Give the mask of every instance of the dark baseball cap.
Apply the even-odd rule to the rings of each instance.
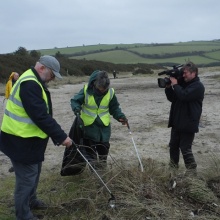
[[[60,64],[58,60],[54,57],[49,55],[43,55],[45,56],[41,56],[38,62],[50,69],[51,69],[55,76],[58,78],[62,79],[62,77],[60,73],[59,74],[60,68]]]

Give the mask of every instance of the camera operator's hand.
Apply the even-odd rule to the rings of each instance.
[[[178,84],[178,82],[176,78],[174,77],[170,77],[171,85],[172,86]]]

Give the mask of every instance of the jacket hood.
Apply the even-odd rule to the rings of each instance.
[[[101,71],[99,70],[95,70],[90,76],[88,84],[88,87],[91,88],[93,87],[93,84],[97,77],[97,74]]]
[[[9,77],[9,80],[12,80],[15,73],[16,72],[12,72]]]
[[[94,82],[96,80],[97,76],[100,71],[101,70],[95,70],[91,75],[89,78],[88,87],[89,90],[93,88]]]

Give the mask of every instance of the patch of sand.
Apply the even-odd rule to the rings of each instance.
[[[141,158],[151,158],[167,163],[169,159],[169,150],[168,145],[170,134],[170,130],[167,126],[170,107],[170,103],[168,102],[164,93],[164,89],[157,87],[157,80],[158,76],[155,74],[148,76],[117,75],[120,77],[114,80],[110,74],[111,81],[111,85],[115,90],[118,100],[123,111],[126,115],[129,121],[130,126],[132,133],[132,137],[129,133],[128,128],[112,118],[112,130],[110,155],[114,160],[123,159],[128,165],[132,161],[138,164],[138,160],[136,154],[131,138],[133,138]],[[193,151],[199,168],[206,167],[209,162],[220,154],[220,148],[219,144],[220,140],[220,127],[219,100],[220,92],[219,79],[220,71],[202,71],[200,77],[206,88],[202,114],[200,132],[196,134],[193,146]],[[70,106],[70,98],[82,88],[84,83],[64,85],[55,88],[50,88],[53,103],[54,117],[66,132],[68,133],[74,119],[74,115]],[[57,167],[61,166],[63,157],[64,147],[60,147],[54,146],[50,140],[45,155],[44,170],[52,170]],[[8,170],[11,165],[10,160],[0,152],[0,176],[9,175]],[[3,96],[0,96],[0,123],[3,115]],[[184,167],[182,157],[181,158],[181,166]],[[61,172],[56,169],[55,172]]]

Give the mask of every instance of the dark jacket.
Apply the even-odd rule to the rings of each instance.
[[[38,83],[32,80],[25,81],[21,83],[20,88],[20,96],[24,109],[35,124],[50,137],[51,137],[55,145],[59,145],[67,138],[67,134],[62,130],[60,126],[52,116],[52,105],[50,93],[45,85],[40,78],[38,74],[34,68],[31,69],[41,83],[48,98],[49,110],[49,115],[47,112],[47,107],[45,102],[42,97],[42,90]],[[15,161],[31,164],[40,162],[44,160],[44,155],[49,138],[42,139],[38,137],[24,138],[17,136],[11,135],[1,131],[1,137],[2,145],[0,150],[7,155],[7,156]]]
[[[168,127],[172,127],[181,132],[186,132],[195,133],[199,131],[198,127],[202,111],[202,101],[203,103],[205,89],[203,85],[200,81],[199,77],[195,77],[194,79],[189,82],[184,82],[180,85],[174,85],[172,89],[172,87],[168,88],[165,89],[165,93],[169,101],[172,102],[170,112]]]
[[[94,140],[92,141],[99,142],[109,142],[109,141],[111,134],[111,126],[105,126],[99,117],[97,117],[92,125],[84,127],[84,138]],[[93,95],[97,105],[99,106],[103,97],[104,97],[108,91],[106,91],[106,93],[102,94],[97,94],[97,91],[95,91],[93,84],[96,78],[99,71],[94,71],[90,77],[88,84],[87,93],[88,91],[89,95]],[[113,118],[117,120],[121,118],[125,118],[125,116],[122,112],[120,107],[119,109],[119,104],[118,102],[115,93],[112,99],[109,104],[109,112],[113,117]],[[81,110],[81,107],[84,102],[84,97],[85,99],[84,92],[84,88],[82,88],[79,93],[74,96],[71,100],[71,105],[72,109],[75,113],[76,110]]]

